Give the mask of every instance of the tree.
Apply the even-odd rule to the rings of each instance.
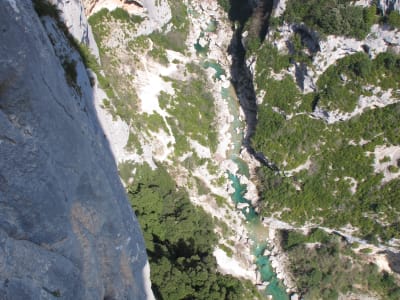
[[[395,28],[400,28],[400,13],[396,11],[392,10],[394,11],[391,11],[388,17],[388,21],[389,25],[390,25]]]

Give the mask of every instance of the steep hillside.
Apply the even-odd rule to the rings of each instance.
[[[319,224],[338,229],[342,226],[353,227],[353,234],[375,241],[387,242],[398,238],[396,226],[398,218],[396,196],[399,175],[398,162],[399,134],[398,130],[400,91],[399,82],[400,42],[398,29],[385,25],[375,13],[376,7],[364,8],[349,4],[342,9],[355,11],[350,19],[355,22],[353,17],[358,10],[362,18],[358,21],[366,25],[363,34],[351,30],[343,31],[345,26],[335,29],[306,17],[312,14],[317,18],[317,10],[324,12],[324,7],[305,3],[303,7],[306,12],[300,12],[297,2],[288,1],[285,13],[274,22],[279,25],[272,27],[263,45],[254,52],[256,59],[254,66],[259,105],[258,126],[253,141],[254,148],[262,152],[278,166],[281,176],[269,175],[269,171],[261,171],[265,185],[275,176],[277,181],[266,193],[265,210],[271,213],[279,211],[280,218],[297,222]],[[307,20],[305,24],[299,25],[302,20]]]
[[[378,7],[363,1],[280,1],[269,22],[269,29],[265,39],[260,39],[251,30],[257,16],[253,15],[244,28],[246,32],[247,64],[253,70],[258,106],[258,122],[251,144],[255,151],[263,153],[275,168],[258,168],[260,199],[259,205],[266,224],[279,220],[287,223],[280,237],[282,246],[289,256],[290,271],[296,278],[297,288],[307,298],[314,299],[320,295],[324,298],[351,297],[352,293],[364,293],[376,298],[397,299],[399,291],[398,284],[399,276],[393,271],[389,253],[399,251],[399,196],[400,134],[398,126],[400,119],[400,55],[399,28],[395,21],[399,13],[392,9],[398,4],[378,3]],[[378,264],[379,270],[367,271],[372,260]],[[349,269],[334,267],[338,260],[347,265]],[[335,232],[343,238],[325,234]],[[365,279],[364,272],[375,275]],[[378,279],[382,269],[384,278]],[[289,223],[292,229],[287,231]]]

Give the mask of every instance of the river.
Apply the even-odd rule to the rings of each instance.
[[[283,284],[278,278],[272,267],[268,256],[263,253],[271,246],[267,244],[269,229],[265,228],[250,201],[244,197],[247,187],[240,183],[240,176],[250,177],[249,168],[247,164],[240,156],[240,151],[247,151],[263,164],[271,167],[263,155],[257,154],[251,147],[250,140],[255,131],[257,119],[257,108],[252,75],[245,63],[245,51],[241,43],[241,31],[236,31],[230,45],[229,51],[232,56],[232,64],[230,70],[232,78],[232,84],[227,88],[222,87],[220,92],[223,99],[227,101],[230,114],[234,117],[230,125],[230,132],[232,139],[233,146],[227,155],[238,167],[236,173],[228,173],[228,177],[234,190],[231,198],[237,208],[242,206],[246,206],[240,209],[246,220],[246,226],[249,236],[252,241],[252,247],[251,252],[255,258],[254,262],[261,276],[261,281],[267,285],[263,293],[266,298],[271,298],[274,300],[288,300],[289,297]],[[214,80],[221,80],[221,76],[226,74],[222,66],[215,61],[208,58],[207,54],[209,50],[207,45],[200,46],[199,40],[204,36],[204,32],[201,32],[194,46],[199,57],[202,57],[202,66],[205,68],[211,68],[215,70]],[[211,19],[210,24],[206,30],[211,31],[216,30],[215,22]],[[245,115],[245,123],[240,118],[240,112],[241,108]]]
[[[228,101],[230,113],[234,118],[231,127],[231,132],[233,147],[230,153],[230,159],[236,163],[238,170],[236,174],[228,173],[229,179],[234,190],[234,192],[231,196],[232,201],[234,202],[236,207],[240,204],[247,204],[247,207],[240,209],[246,220],[246,226],[253,245],[252,253],[255,257],[255,263],[261,275],[261,281],[268,284],[264,292],[266,296],[271,296],[275,300],[288,300],[289,297],[283,284],[278,278],[272,267],[268,256],[264,255],[265,250],[269,248],[267,241],[268,233],[268,228],[265,228],[250,201],[244,197],[247,187],[240,183],[240,176],[244,176],[249,177],[249,169],[245,161],[240,158],[240,152],[242,149],[244,135],[244,125],[239,117],[240,111],[238,98],[236,96],[234,88],[232,86],[228,88],[222,88],[221,92],[224,99]]]

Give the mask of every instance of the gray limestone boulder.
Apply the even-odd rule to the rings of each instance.
[[[30,0],[2,0],[0,4],[0,299],[147,299],[146,283],[147,259],[141,231],[125,195],[110,148],[97,119],[90,93],[90,84],[87,78],[81,78],[79,82],[86,82],[86,86],[80,86],[81,92],[67,83],[65,71],[41,22],[34,10]]]

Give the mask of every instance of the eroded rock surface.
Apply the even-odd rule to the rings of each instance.
[[[144,244],[139,226],[133,214],[120,181],[112,154],[97,119],[90,95],[85,91],[88,87],[72,88],[71,82],[67,83],[66,74],[40,21],[32,6],[31,1],[8,1],[0,1],[0,237],[0,299],[146,299],[146,293],[143,275],[147,261]],[[89,80],[80,78],[79,82],[89,82]]]

